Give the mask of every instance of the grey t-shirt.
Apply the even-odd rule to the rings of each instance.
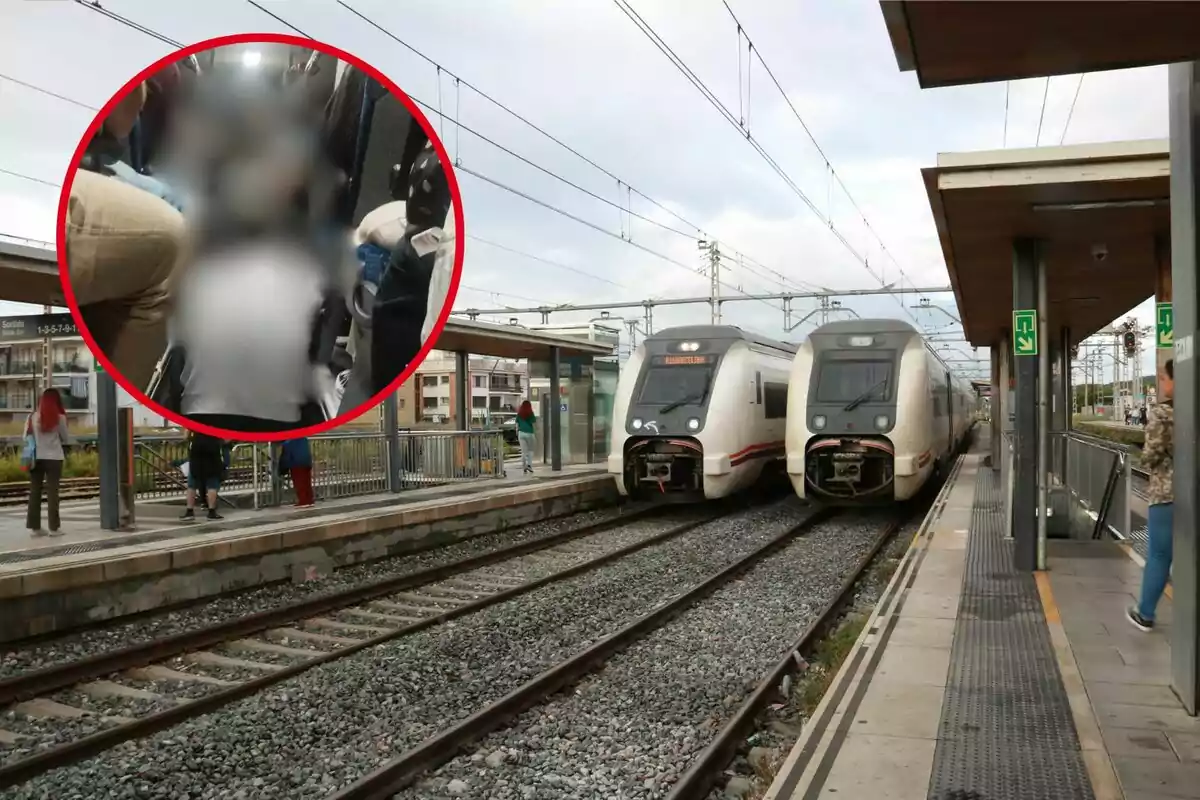
[[[57,426],[49,431],[43,431],[40,426],[40,412],[35,412],[28,417],[27,424],[27,430],[31,430],[34,434],[37,460],[46,460],[61,461],[65,460],[64,446],[69,446],[72,442],[67,427],[65,417],[60,416]]]
[[[313,321],[322,301],[320,265],[312,253],[294,243],[279,240],[250,242],[196,263],[180,285],[178,314],[173,329],[186,352],[183,374],[182,414],[238,415],[286,423],[299,423],[302,406],[315,392],[312,364],[309,360]]]

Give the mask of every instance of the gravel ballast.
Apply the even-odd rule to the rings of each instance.
[[[825,522],[618,655],[571,690],[520,716],[513,725],[484,738],[473,755],[457,757],[418,785],[397,795],[397,800],[451,797],[526,800],[561,798],[661,798],[795,640],[833,598],[877,538],[887,516],[860,512]]]
[[[30,645],[16,645],[18,649],[0,653],[0,680],[34,670],[124,648],[136,644],[197,629],[361,585],[434,567],[497,549],[551,536],[569,529],[618,517],[617,509],[608,508],[584,512],[495,533],[481,535],[431,551],[346,567],[317,582],[273,584],[242,593],[212,598],[198,605],[143,617]]]
[[[465,588],[479,598],[497,593],[496,585],[482,583],[501,574],[509,580],[526,583],[594,559],[686,523],[700,521],[712,513],[694,509],[682,509],[675,514],[637,521],[460,574],[456,577],[408,590],[410,596],[423,598],[421,604],[429,616],[470,601],[461,597]],[[150,681],[120,674],[110,679],[119,685],[162,694],[162,699],[107,696],[99,709],[96,700],[73,690],[51,699],[78,708],[94,712],[95,716],[69,720],[28,718],[18,712],[10,718],[25,731],[34,730],[37,737],[0,746],[0,765],[24,758],[39,749],[64,743],[70,738],[93,733],[116,723],[102,714],[136,718],[175,706],[179,700],[197,699],[227,687],[213,681],[161,679]],[[261,677],[265,671],[256,668],[190,661],[187,657],[174,657],[161,665],[177,672],[237,683]],[[368,638],[371,634],[351,631],[346,643],[293,639],[286,630],[269,630],[250,637],[255,640],[311,651],[310,658]],[[221,654],[258,662],[285,664],[308,660],[304,657],[238,648],[235,643],[218,647]],[[330,613],[330,619],[353,618],[353,611],[368,605]],[[440,587],[460,592],[454,601],[435,594]]]
[[[742,511],[572,579],[556,583],[478,613],[315,668],[258,695],[146,739],[123,745],[89,760],[33,779],[10,793],[12,798],[179,798],[321,798],[350,783],[449,724],[464,717],[725,566],[811,513],[793,498],[764,508]]]

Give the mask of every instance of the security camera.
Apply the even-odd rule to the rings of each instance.
[[[1101,243],[1102,244],[1096,244],[1092,246],[1091,251],[1094,261],[1099,262],[1103,262],[1107,259],[1108,253],[1108,249],[1106,245]]]

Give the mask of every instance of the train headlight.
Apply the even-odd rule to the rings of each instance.
[[[877,430],[882,431],[886,430],[890,424],[890,418],[886,415],[880,415],[874,418],[874,424]]]
[[[639,418],[635,418],[630,422],[631,427],[635,430],[640,430],[644,422]]]
[[[825,428],[827,420],[824,415],[815,415],[812,419],[812,426],[814,430],[822,430]]]
[[[700,425],[700,420],[697,418],[689,418],[686,424],[689,431],[695,431],[699,429]]]
[[[699,348],[699,342],[684,342],[679,345],[679,350],[685,352],[696,352]]]

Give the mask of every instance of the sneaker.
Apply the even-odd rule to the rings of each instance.
[[[53,538],[57,538],[64,535],[63,530],[59,529],[49,531],[49,536]]]
[[[1155,624],[1153,620],[1147,619],[1141,615],[1135,607],[1131,606],[1127,611],[1126,615],[1131,624],[1144,632],[1149,632],[1153,630]]]
[[[193,521],[195,518],[195,513],[194,509],[187,509],[180,517],[180,521]]]
[[[210,509],[206,515],[206,519],[215,521],[224,519],[224,517],[218,513],[215,509]]]
[[[41,538],[47,536],[47,532],[39,528],[37,529],[31,529],[30,534],[32,538]]]

